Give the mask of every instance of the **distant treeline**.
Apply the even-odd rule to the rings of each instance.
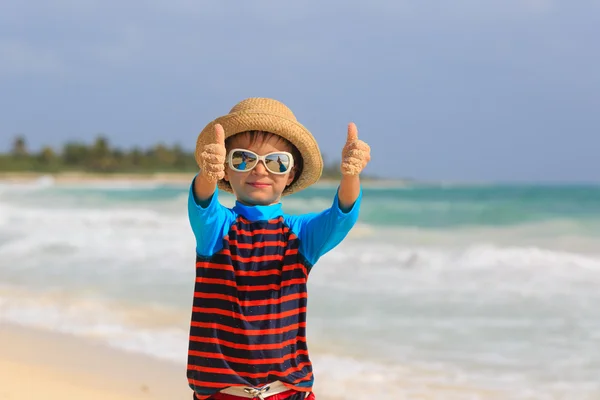
[[[52,173],[77,171],[81,172],[104,173],[145,173],[168,172],[187,172],[198,170],[193,151],[186,151],[178,145],[168,146],[161,143],[145,149],[136,146],[128,151],[112,146],[107,137],[99,134],[91,144],[79,142],[66,142],[59,151],[45,145],[39,152],[29,152],[25,135],[20,135],[14,138],[10,152],[0,155],[0,172],[41,172]],[[334,162],[326,166],[322,177],[329,178],[340,177],[339,162]]]

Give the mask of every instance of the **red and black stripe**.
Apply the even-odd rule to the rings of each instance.
[[[312,367],[308,354],[306,339],[307,280],[309,264],[298,251],[299,241],[296,235],[285,225],[282,217],[267,221],[252,222],[239,216],[223,240],[223,249],[209,258],[196,257],[196,278],[190,332],[190,342],[188,356],[188,378],[190,386],[200,395],[208,395],[229,386],[236,385],[258,386],[277,380],[299,388],[312,386]]]

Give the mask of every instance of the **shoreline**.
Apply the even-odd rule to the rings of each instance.
[[[17,184],[30,183],[43,179],[51,179],[54,183],[61,184],[72,184],[90,182],[110,182],[121,181],[169,184],[167,183],[190,183],[195,173],[191,172],[157,173],[112,173],[108,174],[81,172],[40,173],[36,172],[12,172],[8,173],[4,172],[0,172],[0,182],[13,183]]]
[[[156,358],[142,354],[114,348],[91,339],[70,334],[51,331],[3,321],[0,328],[0,400],[28,400],[40,398],[48,400],[188,400],[192,398],[193,391],[188,385],[186,374],[186,365]],[[337,397],[318,395],[319,400],[343,400]]]
[[[0,326],[0,400],[27,400],[40,398],[50,400],[190,400],[193,393],[187,382],[185,365],[111,347],[88,338],[21,325],[3,322]],[[403,399],[419,399],[424,400],[468,398],[495,400],[505,398],[502,393],[461,384],[425,383],[419,385],[419,380],[409,375],[398,380],[392,393],[381,392],[377,381],[355,382],[348,387],[341,388],[340,393],[336,395],[337,387],[328,385],[325,381],[314,386],[318,400],[345,400],[355,384],[364,396],[364,385],[373,385],[373,391],[383,398],[399,395]]]
[[[42,180],[50,180],[56,184],[62,185],[88,183],[117,182],[149,183],[162,184],[189,184],[192,180],[196,172],[184,172],[112,173],[66,172],[53,173],[31,172],[0,172],[0,183],[21,184],[27,184]],[[399,179],[373,179],[365,178],[362,183],[371,187],[388,187],[392,188],[408,186],[411,182]],[[333,178],[321,178],[315,185],[329,185],[339,183],[339,179]]]
[[[52,332],[3,322],[0,328],[0,373],[2,380],[0,387],[0,400],[27,400],[40,397],[46,400],[105,400],[161,400],[190,399],[193,393],[187,384],[185,366],[156,359],[140,354],[130,353],[111,348],[84,338],[66,334]]]

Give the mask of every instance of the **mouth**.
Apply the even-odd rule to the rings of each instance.
[[[263,189],[264,188],[270,187],[271,185],[267,183],[253,182],[248,182],[247,184],[255,188]]]

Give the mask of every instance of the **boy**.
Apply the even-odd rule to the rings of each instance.
[[[359,175],[370,159],[370,147],[358,139],[355,124],[349,124],[347,140],[342,153],[342,179],[332,207],[320,213],[292,216],[284,214],[281,209],[281,197],[301,190],[315,183],[321,176],[323,164],[318,145],[310,132],[300,124],[286,105],[272,99],[250,98],[239,103],[227,114],[209,123],[199,135],[196,148],[196,159],[201,169],[191,184],[188,206],[190,223],[196,239],[196,276],[190,333],[187,375],[195,399],[248,399],[289,400],[312,399],[313,376],[306,341],[307,278],[312,267],[320,257],[342,241],[357,220],[362,194]],[[237,200],[232,210],[218,203],[218,189],[233,193]]]

